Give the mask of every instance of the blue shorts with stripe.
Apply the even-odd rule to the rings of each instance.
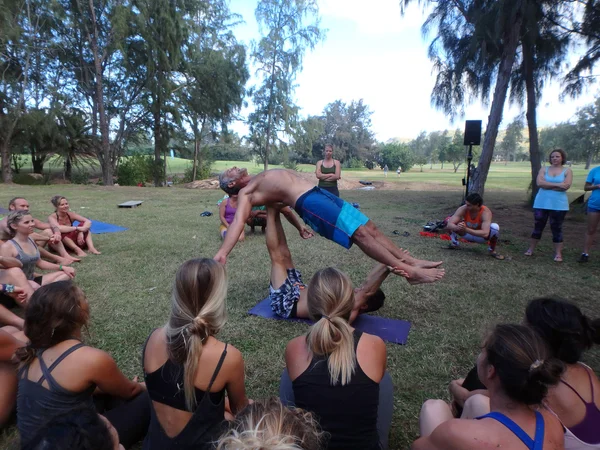
[[[347,202],[318,187],[315,187],[302,195],[297,201],[295,207],[296,211],[304,221],[308,225],[316,232],[322,236],[339,244],[346,248],[350,248],[353,244],[351,237],[360,226],[365,224],[370,220],[364,214]]]

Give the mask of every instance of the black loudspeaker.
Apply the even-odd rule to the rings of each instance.
[[[465,120],[464,144],[465,146],[470,145],[480,145],[481,141],[482,120]]]

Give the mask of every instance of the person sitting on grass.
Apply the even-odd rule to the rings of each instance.
[[[22,329],[24,324],[24,320],[9,310],[17,306],[17,302],[22,303],[28,301],[28,295],[33,292],[34,288],[27,289],[30,285],[22,270],[22,264],[18,259],[10,257],[0,256],[0,326],[7,325]]]
[[[354,290],[348,277],[333,267],[317,271],[308,284],[307,301],[309,316],[315,322],[306,334],[295,338],[288,343],[285,353],[286,369],[281,376],[280,397],[285,404],[296,406],[314,413],[323,430],[331,435],[328,450],[373,450],[386,449],[393,410],[393,388],[391,378],[386,370],[386,346],[381,338],[354,330],[348,322],[355,304]]]
[[[221,225],[220,223],[219,231],[221,238],[224,239],[227,233],[228,228],[233,221],[237,208],[237,195],[231,195],[222,201],[219,206],[219,214]],[[245,239],[245,235],[244,231],[242,231],[237,241],[242,241]]]
[[[93,408],[85,407],[80,407],[54,417],[43,425],[37,434],[20,450],[125,450],[119,442],[119,437],[117,431],[106,418],[96,412]]]
[[[455,419],[448,404],[441,400],[429,400],[424,403],[420,415],[420,438],[412,444],[411,450],[478,450],[484,448],[502,448],[514,450],[562,450],[564,437],[562,425],[555,415],[541,407],[550,387],[558,384],[563,368],[562,363],[554,357],[542,338],[532,329],[523,325],[502,324],[497,326],[485,340],[477,362],[478,375],[488,391],[489,399],[481,395],[474,395],[468,399],[461,419]],[[479,415],[487,410],[492,413]],[[486,401],[490,407],[485,408]]]
[[[306,286],[303,282],[301,273],[295,268],[281,221],[279,208],[274,206],[267,209],[267,221],[266,242],[271,261],[269,296],[272,310],[281,317],[288,318],[298,317],[303,318],[309,318]],[[378,310],[384,303],[385,295],[380,287],[391,271],[383,264],[377,264],[360,287],[354,289],[355,304],[348,323],[353,323],[358,314]]]
[[[270,399],[257,401],[249,405],[237,414],[228,431],[219,438],[216,450],[255,450],[259,449],[278,450],[320,450],[325,448],[325,440],[318,424],[312,414],[298,408],[286,408],[278,398],[268,398]]]
[[[13,412],[15,407],[17,394],[17,379],[16,368],[13,359],[16,350],[26,344],[26,338],[20,330],[13,327],[8,326],[0,328],[0,429],[7,423]]]
[[[34,218],[34,225],[35,229],[41,230],[41,233],[33,233],[31,236],[39,247],[41,258],[64,265],[69,265],[80,260],[69,255],[61,241],[61,234],[58,227]],[[9,211],[29,211],[29,202],[24,198],[20,197],[16,197],[10,200],[8,207]],[[7,216],[0,221],[0,246],[5,241],[11,238],[7,222]],[[50,248],[58,253],[58,255],[50,252],[44,248],[47,244]]]
[[[69,281],[61,281],[41,287],[33,294],[25,311],[25,334],[29,340],[26,347],[17,350],[16,357],[19,362],[17,406],[17,423],[22,445],[27,445],[47,421],[56,416],[80,407],[94,408],[97,401],[97,408],[118,431],[120,443],[127,449],[145,436],[150,418],[150,403],[143,384],[138,383],[135,377],[132,382],[124,376],[111,356],[102,350],[87,346],[81,342],[83,328],[89,326],[89,305],[83,291]]]
[[[55,208],[55,213],[48,216],[48,222],[53,226],[58,227],[61,233],[63,244],[70,250],[74,251],[78,257],[84,257],[88,255],[82,250],[87,248],[89,252],[97,255],[102,254],[94,246],[90,229],[92,221],[72,211],[71,212],[68,201],[65,197],[57,195],[52,197],[51,201]],[[72,225],[76,220],[79,225]]]
[[[548,344],[553,355],[565,364],[566,369],[561,378],[560,383],[551,389],[544,404],[556,414],[565,428],[565,449],[570,450],[600,449],[600,380],[591,368],[580,361],[584,352],[596,345],[600,345],[600,319],[592,320],[584,315],[576,305],[560,299],[552,298],[539,298],[530,302],[526,310],[526,323],[536,331]]]
[[[437,268],[442,262],[432,262],[415,259],[406,252],[399,248],[375,226],[371,220],[350,204],[326,191],[316,187],[293,171],[284,169],[273,169],[265,171],[254,177],[250,177],[246,169],[234,167],[221,173],[219,180],[221,188],[230,195],[238,195],[238,209],[226,237],[214,258],[222,264],[226,263],[227,257],[235,245],[253,206],[280,203],[293,207],[303,220],[314,230],[323,236],[347,248],[356,243],[364,253],[381,263],[393,268],[394,273],[405,276],[410,284],[430,283],[440,280],[444,275],[444,270]],[[300,231],[301,237],[308,238],[313,235],[303,226]]]
[[[472,193],[467,196],[465,200],[465,204],[457,209],[453,216],[449,219],[446,227],[450,232],[451,241],[450,248],[459,248],[459,238],[472,242],[487,244],[489,254],[495,258],[501,260],[505,257],[496,252],[496,247],[499,235],[499,227],[497,223],[492,223],[492,212],[488,207],[484,206],[482,197],[476,193]]]
[[[224,431],[226,415],[226,391],[231,413],[235,414],[248,405],[244,381],[244,363],[241,353],[236,348],[218,340],[216,336],[226,322],[227,277],[224,266],[211,259],[193,259],[182,264],[176,273],[171,304],[171,313],[166,325],[153,331],[147,339],[142,355],[143,367],[146,384],[151,401],[152,417],[148,433],[144,441],[144,450],[158,449],[162,450],[213,449],[212,443]]]
[[[35,282],[22,287],[27,290],[27,297],[30,297],[34,288],[43,285],[59,281],[71,279],[75,276],[75,268],[52,263],[42,260],[37,246],[30,236],[33,232],[34,228],[34,222],[32,216],[26,211],[14,211],[8,215],[8,224],[12,234],[12,239],[0,246],[0,255],[15,258],[21,262],[23,271],[27,280]],[[35,273],[36,268],[43,270],[52,270],[53,272],[42,275]]]

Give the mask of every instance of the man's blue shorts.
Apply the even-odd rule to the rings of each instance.
[[[306,192],[296,202],[295,209],[305,223],[322,236],[339,244],[346,248],[350,248],[353,244],[351,237],[360,226],[365,224],[370,220],[364,214],[350,204],[328,192],[315,186],[313,189]]]

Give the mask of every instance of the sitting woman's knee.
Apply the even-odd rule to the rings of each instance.
[[[490,398],[482,394],[476,394],[471,396],[465,401],[463,411],[461,417],[462,418],[474,419],[475,418],[486,414],[490,412]]]
[[[449,407],[445,401],[437,399],[429,399],[424,402],[421,409],[420,416],[421,420],[425,420],[430,418],[435,417],[448,411]]]

